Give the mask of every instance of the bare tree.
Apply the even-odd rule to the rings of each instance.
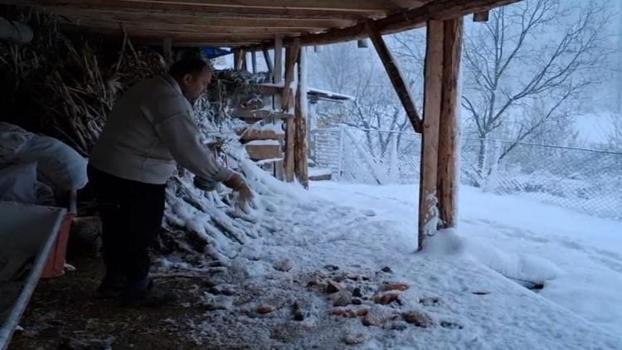
[[[611,128],[608,137],[608,149],[622,152],[622,114],[611,114],[610,117]]]
[[[467,36],[464,48],[464,77],[463,106],[479,139],[479,149],[477,162],[480,178],[486,176],[486,152],[487,140],[493,132],[504,131],[504,138],[511,140],[500,153],[497,161],[507,156],[516,146],[553,119],[566,118],[571,116],[566,107],[578,100],[587,87],[599,80],[596,70],[605,55],[601,43],[601,31],[604,15],[603,8],[592,2],[574,11],[565,10],[556,0],[528,0],[515,5],[494,10],[487,23],[475,27],[471,34]]]
[[[396,136],[399,148],[402,137],[401,131],[411,130],[409,122],[395,92],[392,88],[385,71],[378,59],[373,49],[359,49],[349,43],[322,47],[312,60],[315,74],[321,81],[313,82],[333,91],[352,95],[356,100],[339,105],[325,104],[317,108],[316,112],[323,121],[330,124],[339,123],[351,126],[363,131],[367,148],[371,155],[381,159],[385,158],[392,141]]]

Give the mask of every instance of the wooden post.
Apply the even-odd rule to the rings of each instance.
[[[304,48],[300,48],[298,56],[298,82],[296,92],[295,115],[295,172],[298,180],[306,190],[309,185],[308,172],[308,157],[307,120],[307,93],[306,60]],[[299,41],[295,41],[297,42],[299,46]]]
[[[270,78],[273,82],[273,63],[270,56],[269,51],[266,49],[262,49],[264,58],[268,71],[270,75]]]
[[[273,83],[277,84],[282,82],[283,76],[282,68],[283,66],[282,43],[282,38],[276,35],[274,43],[274,52],[273,75]],[[280,98],[281,97],[273,96],[273,109],[277,109],[277,108],[281,107]]]
[[[286,48],[285,65],[285,79],[281,97],[281,109],[289,113],[296,109],[294,106],[294,99],[291,95],[292,93],[290,87],[292,80],[293,82],[296,62],[299,54],[299,42],[295,40],[294,44]],[[295,173],[295,166],[296,158],[295,154],[296,144],[296,135],[295,122],[291,118],[285,119],[285,139],[284,160],[283,164],[284,170],[285,180],[291,183],[294,179]]]
[[[274,67],[273,65],[274,76],[273,83],[279,83],[282,81],[283,67],[282,43],[282,38],[279,36],[275,36],[274,53]]]
[[[239,48],[234,50],[234,69],[237,70],[242,70],[244,67],[246,54],[244,49]]]
[[[441,114],[443,62],[443,48],[444,26],[443,22],[433,20],[427,22],[427,38],[424,79],[424,113],[422,134],[419,206],[419,216],[418,235],[419,249],[422,249],[426,237],[436,232],[438,223],[437,189],[438,147],[440,112]]]
[[[285,57],[285,74],[284,87],[282,91],[281,100],[281,105],[284,110],[288,105],[289,98],[291,97],[292,91],[290,87],[292,82],[294,79],[295,65],[298,60],[300,49],[299,41],[294,41],[294,43],[286,48]]]
[[[167,65],[171,65],[173,62],[172,43],[172,39],[170,38],[164,38],[163,41],[163,55]]]
[[[253,50],[251,53],[252,73],[257,73],[257,64],[256,51]]]
[[[397,94],[415,131],[421,133],[421,119],[416,110],[410,90],[405,81],[393,56],[389,50],[380,33],[375,27],[373,22],[369,21],[366,24],[368,33],[381,60]]]
[[[455,227],[457,222],[456,212],[457,202],[457,194],[459,179],[458,159],[459,155],[459,91],[458,82],[460,74],[460,64],[463,29],[463,18],[444,21],[443,58],[442,103],[440,126],[439,132],[438,183],[437,182],[440,219],[440,227],[445,228]]]
[[[242,59],[242,66],[243,70],[248,72],[249,71],[248,58],[248,52],[245,50],[243,50]]]

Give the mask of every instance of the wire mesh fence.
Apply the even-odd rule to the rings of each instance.
[[[622,219],[622,153],[525,143],[517,143],[494,139],[483,140],[465,136],[460,146],[460,182],[465,185],[477,187],[484,191],[504,195],[513,195],[532,198],[544,202],[576,210],[587,214],[618,219]],[[395,183],[414,184],[419,183],[421,150],[420,136],[411,132],[365,130],[343,127],[312,130],[311,135],[311,158],[317,167],[330,168],[334,178],[340,181],[381,184]]]

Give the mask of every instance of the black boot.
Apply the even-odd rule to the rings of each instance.
[[[165,291],[154,288],[154,282],[149,278],[145,278],[145,279],[130,283],[120,296],[120,301],[122,305],[129,306],[138,306],[157,307],[169,305],[175,302],[177,299],[176,295],[168,291]]]
[[[110,298],[115,298],[120,296],[125,288],[126,288],[127,282],[125,277],[118,274],[106,273],[99,286],[96,291],[96,296],[103,299]]]

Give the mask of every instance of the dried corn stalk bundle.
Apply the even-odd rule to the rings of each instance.
[[[96,140],[115,101],[128,87],[143,79],[165,72],[166,67],[161,56],[148,48],[134,47],[128,37],[107,52],[96,38],[68,38],[58,28],[59,18],[40,12],[22,13],[21,20],[36,28],[35,40],[29,45],[21,46],[0,42],[0,85],[5,93],[0,96],[0,108],[4,111],[2,119],[60,139],[86,156]],[[159,241],[159,254],[167,256],[168,267],[189,267],[208,271],[216,265],[222,265],[237,252],[246,241],[271,231],[235,207],[235,194],[221,186],[217,191],[206,193],[194,187],[191,174],[181,171],[168,183],[164,230]],[[266,81],[268,75],[227,70],[216,72],[214,81],[207,95],[194,105],[198,122],[206,143],[210,143],[228,165],[251,178],[261,179],[260,169],[251,165],[233,130],[236,122],[229,117],[229,109],[258,96],[252,85]],[[256,180],[263,193],[269,193],[271,187],[260,185],[261,180]]]
[[[69,38],[59,30],[60,18],[40,11],[21,12],[20,20],[30,24],[35,30],[34,42],[24,45],[0,42],[0,86],[3,92],[0,102],[0,108],[4,111],[2,119],[25,127],[27,129],[57,137],[74,148],[83,155],[87,155],[101,131],[102,126],[116,99],[125,88],[142,79],[164,71],[163,59],[152,52],[135,49],[126,37],[116,59],[103,62],[105,55],[94,48],[86,38]]]

